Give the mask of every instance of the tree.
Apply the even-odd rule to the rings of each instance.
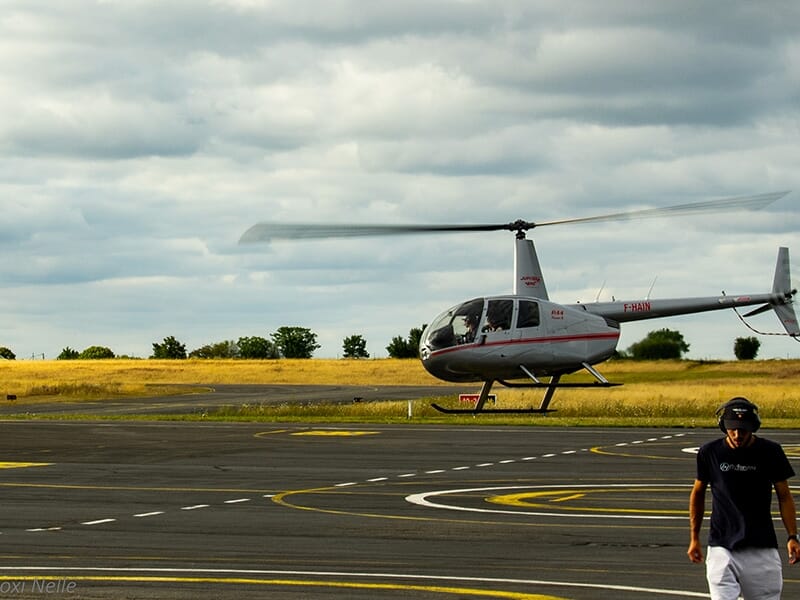
[[[360,335],[352,335],[343,339],[343,358],[353,358],[357,359],[364,358],[369,358],[369,354],[366,349],[366,340]]]
[[[281,355],[286,358],[311,358],[315,350],[321,347],[316,341],[317,335],[307,328],[282,326],[271,336],[273,341],[280,351]]]
[[[173,336],[167,336],[161,344],[153,343],[153,354],[150,358],[157,359],[186,359],[187,355],[185,345],[181,343]]]
[[[761,343],[759,339],[751,336],[752,337],[744,337],[736,338],[734,345],[734,354],[738,360],[751,360],[755,359],[760,348]]]
[[[239,355],[239,348],[234,341],[229,340],[203,346],[194,350],[189,353],[189,358],[211,359],[220,358],[237,358]]]
[[[680,359],[684,353],[688,352],[690,346],[685,341],[681,333],[664,328],[659,330],[649,332],[646,337],[630,346],[627,351],[631,358],[639,360]]]
[[[427,325],[424,325],[420,328],[411,328],[407,340],[399,336],[394,337],[386,348],[388,353],[391,358],[397,358],[401,359],[410,358],[417,358],[419,355],[419,346],[423,332]]]
[[[15,353],[6,347],[0,347],[0,358],[8,360],[15,360],[16,358]]]
[[[71,348],[68,346],[61,350],[61,353],[58,355],[57,360],[72,360],[80,358],[80,353],[78,351]]]
[[[114,353],[109,347],[95,346],[90,346],[85,349],[79,354],[78,358],[84,360],[107,359],[116,358]]]
[[[240,337],[237,343],[239,350],[239,357],[243,359],[275,359],[279,358],[279,351],[277,346],[271,341],[259,336],[253,336],[249,337]]]

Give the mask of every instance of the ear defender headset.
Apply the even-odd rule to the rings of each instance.
[[[754,433],[758,430],[761,424],[757,406],[744,397],[734,397],[719,408],[715,413],[718,418],[718,425],[721,431],[727,435],[727,430],[738,428],[746,429]],[[731,425],[740,425],[743,427],[731,427]]]

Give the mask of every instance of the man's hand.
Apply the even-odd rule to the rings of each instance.
[[[789,564],[796,564],[800,559],[800,542],[795,539],[790,539],[787,543],[788,554],[789,560]]]
[[[690,560],[694,563],[702,563],[704,559],[703,551],[701,544],[697,541],[693,540],[690,544],[687,554]],[[800,556],[800,545],[798,545],[798,554],[795,555],[797,560]]]

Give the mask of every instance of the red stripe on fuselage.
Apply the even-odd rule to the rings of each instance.
[[[430,352],[432,356],[438,356],[456,351],[483,347],[526,344],[531,343],[567,343],[579,341],[586,341],[612,339],[619,339],[620,333],[610,333],[586,334],[578,335],[556,336],[541,338],[531,338],[508,340],[503,340],[491,342],[479,343],[463,344]]]

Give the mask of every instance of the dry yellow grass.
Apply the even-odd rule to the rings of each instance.
[[[435,385],[444,383],[428,374],[418,360],[326,360],[322,359],[302,360],[121,360],[38,361],[0,361],[0,395],[14,394],[20,398],[37,396],[93,397],[105,395],[122,395],[151,394],[164,386],[216,384],[270,384],[393,385]]]
[[[430,376],[417,360],[372,359],[368,360],[283,360],[265,361],[207,360],[0,361],[0,401],[12,393],[22,400],[90,399],[175,392],[175,386],[200,386],[204,384],[260,384],[405,385],[449,385]],[[771,424],[785,424],[800,418],[800,360],[767,360],[722,362],[663,361],[646,362],[610,361],[599,366],[608,380],[625,383],[621,387],[598,389],[575,388],[558,390],[551,407],[557,409],[558,422],[570,423],[573,418],[593,418],[597,424],[632,418],[638,424],[653,424],[660,419],[689,426],[713,424],[713,411],[732,396],[743,395],[757,403]],[[525,408],[539,406],[542,390],[510,390],[497,384],[498,405],[504,408]],[[376,407],[337,408],[345,416],[360,412],[374,413]],[[588,375],[577,374],[567,379],[574,381],[592,381]],[[394,406],[388,410],[393,414],[404,411]],[[454,403],[454,399],[445,398],[437,401]]]

